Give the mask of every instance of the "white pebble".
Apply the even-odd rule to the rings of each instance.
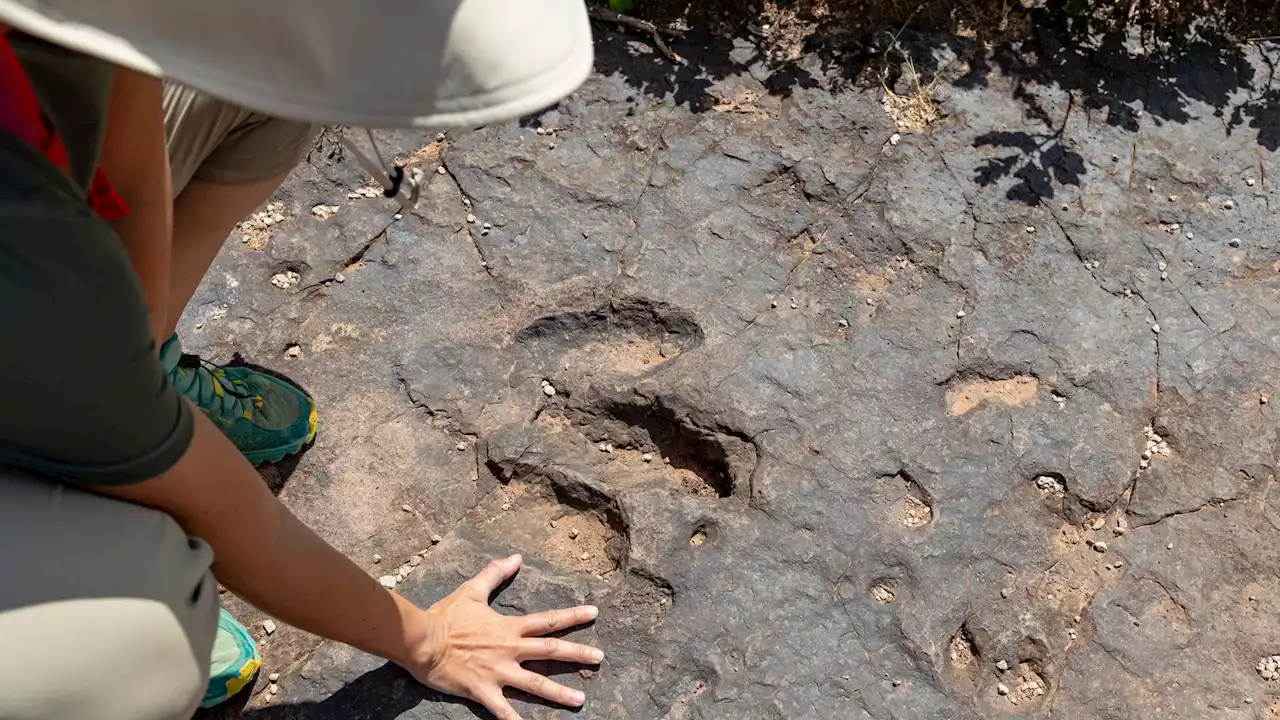
[[[482,225],[482,229],[488,230],[492,228],[492,224],[488,222],[484,222]]]
[[[280,673],[271,673],[268,677],[269,682],[274,683],[278,682],[280,678]]]
[[[549,397],[556,395],[557,392],[553,385],[547,384],[542,387],[542,390],[545,395]]]
[[[468,448],[465,442],[460,441],[455,447],[457,451],[464,451]]]
[[[1162,261],[1158,263],[1158,268],[1162,271],[1166,270],[1168,266],[1166,262]]]
[[[503,511],[509,511],[512,507],[510,503],[503,503],[501,507],[502,512]]]
[[[1234,209],[1235,205],[1232,200],[1226,200],[1223,204],[1223,208],[1229,210]]]
[[[774,301],[771,301],[771,306],[772,308],[776,308],[778,307],[778,303],[775,299]]]
[[[1027,226],[1025,229],[1027,233],[1031,234],[1036,232],[1036,228],[1033,226]]]
[[[1246,178],[1245,182],[1247,186],[1251,187],[1255,185],[1255,180],[1252,178]]]
[[[1152,332],[1158,334],[1160,331],[1160,325],[1158,324],[1153,324],[1151,327]]]
[[[1096,552],[1103,553],[1107,551],[1108,547],[1106,543],[1102,541],[1098,541],[1093,544],[1093,548]]]
[[[434,545],[442,542],[443,538],[438,534],[432,534],[430,538],[430,542]]]
[[[644,453],[641,458],[643,462],[647,463],[651,463],[653,459],[652,454],[648,453]]]
[[[1161,272],[1160,277],[1161,280],[1168,280],[1168,273],[1166,272]]]
[[[793,309],[797,309],[798,306],[795,300],[790,301],[790,308]]]
[[[389,589],[393,589],[398,582],[397,578],[392,575],[383,575],[378,580],[379,584],[385,588]]]
[[[1010,692],[1009,687],[1002,683],[997,685],[997,690],[998,694],[1002,696],[1007,696]]]
[[[397,213],[393,215],[393,220],[400,220],[404,217],[401,213]]]
[[[279,686],[274,683],[268,686],[268,691],[270,695],[276,695],[279,691]]]
[[[996,663],[996,667],[999,671],[1004,672],[1009,669],[1009,663],[1005,660],[1000,660]]]
[[[955,314],[957,318],[963,318],[966,316],[966,312],[963,310],[958,310]]]
[[[845,328],[849,327],[849,322],[842,318],[837,321],[837,323],[841,328]]]
[[[1193,232],[1187,232],[1184,236],[1188,239],[1194,239],[1194,236],[1195,237]]]
[[[1172,550],[1174,547],[1173,543],[1169,543],[1166,547],[1167,550]]]
[[[1239,248],[1243,242],[1238,238],[1232,238],[1228,243],[1231,247],[1235,248]]]
[[[404,504],[401,506],[401,510],[407,513],[413,513],[413,507],[408,504]]]
[[[468,214],[466,217],[466,222],[472,224],[476,222],[476,216],[473,214]]]
[[[345,274],[339,272],[334,275],[334,280],[339,283],[345,282]]]
[[[580,560],[587,560],[590,558],[590,554],[587,552],[583,552],[580,556]]]
[[[579,534],[579,530],[575,528],[571,528],[568,532],[568,534],[571,539],[576,539]]]
[[[421,564],[422,558],[416,554],[409,559],[409,565],[412,567],[416,567]]]
[[[376,552],[373,556],[372,561],[376,564],[381,562],[382,558],[379,553],[378,555]]]
[[[902,138],[901,134],[897,133],[893,133],[889,138],[888,143],[893,146],[897,146],[900,142]]]
[[[263,621],[262,625],[263,629],[267,635],[271,635],[276,631],[277,627],[275,621],[268,619]]]
[[[439,166],[437,169],[437,173],[440,175],[444,175],[448,172],[444,166]]]

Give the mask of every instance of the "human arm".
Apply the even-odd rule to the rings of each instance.
[[[118,67],[112,87],[105,137],[99,166],[131,212],[109,223],[119,236],[141,285],[149,312],[149,324],[156,343],[163,343],[167,338],[169,304],[170,268],[173,222],[173,202],[162,106],[163,89],[162,80]]]
[[[493,561],[480,574],[425,611],[383,587],[311,531],[281,504],[230,442],[197,410],[190,448],[169,471],[154,479],[129,485],[91,486],[91,490],[168,512],[189,534],[205,539],[215,551],[214,573],[222,583],[261,609],[304,630],[348,644],[396,662],[428,686],[479,701],[504,720],[518,717],[502,695],[502,686],[509,685],[558,703],[575,706],[583,703],[582,695],[521,667],[518,663],[539,658],[593,664],[603,657],[596,648],[538,636],[591,621],[596,608],[585,606],[520,617],[501,616],[486,605],[490,593],[520,568],[519,556]]]

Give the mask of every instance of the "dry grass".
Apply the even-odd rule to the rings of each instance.
[[[934,98],[934,92],[940,79],[936,76],[927,83],[923,83],[913,63],[909,58],[905,64],[907,75],[905,80],[910,90],[905,94],[898,94],[882,82],[884,94],[882,101],[885,110],[899,130],[910,132],[921,132],[942,116]]]

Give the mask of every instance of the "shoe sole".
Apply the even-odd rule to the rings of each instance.
[[[255,467],[264,464],[278,462],[288,456],[299,453],[313,442],[317,432],[317,411],[313,404],[308,419],[308,434],[302,441],[277,448],[256,451],[251,453],[243,453],[247,460]]]

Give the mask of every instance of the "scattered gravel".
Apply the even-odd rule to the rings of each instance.
[[[300,281],[300,274],[293,270],[287,270],[276,274],[270,278],[271,284],[282,289],[286,289],[295,285]]]
[[[271,619],[267,619],[262,622],[262,626],[264,631],[267,635],[271,635],[276,631],[277,627],[276,623]]]
[[[392,575],[383,575],[378,580],[379,584],[385,588],[392,589],[397,585],[398,581],[396,577]]]
[[[1035,478],[1035,484],[1037,488],[1046,493],[1058,493],[1064,491],[1062,483],[1055,478],[1042,475]]]
[[[1259,675],[1264,679],[1270,681],[1280,680],[1280,655],[1273,655],[1271,656],[1264,656],[1257,662],[1256,669]]]
[[[312,207],[311,213],[317,220],[325,220],[332,216],[335,212],[339,210],[339,206],[333,205],[319,204]]]

